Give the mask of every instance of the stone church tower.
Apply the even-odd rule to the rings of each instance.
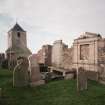
[[[13,61],[11,60],[15,60],[19,57],[28,57],[31,53],[31,51],[27,48],[27,44],[26,31],[24,31],[18,23],[16,23],[13,28],[8,31],[8,49],[6,51],[6,55],[8,60]]]

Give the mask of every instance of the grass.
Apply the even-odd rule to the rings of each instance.
[[[3,92],[3,96],[0,100],[0,105],[105,105],[105,85],[103,85],[93,81],[88,81],[88,90],[83,91],[79,93],[76,90],[76,81],[74,80],[66,80],[51,82],[47,84],[33,88],[29,87],[23,88],[13,88],[12,85],[12,71],[4,70],[0,70],[0,87],[2,88]]]

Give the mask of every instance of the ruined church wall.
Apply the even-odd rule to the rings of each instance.
[[[104,80],[105,82],[105,39],[101,39],[103,40],[99,40],[98,43],[98,64],[99,74],[99,78],[100,80]]]
[[[50,45],[43,45],[41,49],[38,51],[37,55],[38,63],[42,63],[47,65],[50,66],[51,64],[51,60],[52,50],[52,46]]]
[[[61,65],[62,67],[63,68],[67,70],[71,70],[72,69],[73,61],[73,47],[69,48],[65,48],[65,49],[63,53],[63,60]]]
[[[57,41],[59,42],[55,42],[53,45],[52,50],[52,65],[55,66],[59,67],[61,65],[62,59],[63,48],[62,43],[61,41]]]
[[[82,67],[87,70],[94,71],[98,71],[98,59],[97,61],[98,57],[98,54],[97,45],[98,47],[97,43],[98,45],[97,40],[99,39],[95,38],[89,38],[85,39],[79,39],[75,40],[73,45],[74,51],[73,58],[74,68],[79,69],[77,68]]]
[[[52,66],[59,67],[61,67],[62,66],[63,58],[64,49],[67,48],[67,44],[66,46],[62,41],[63,40],[58,40],[54,42],[52,49]]]

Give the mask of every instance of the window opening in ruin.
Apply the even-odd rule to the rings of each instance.
[[[83,44],[85,45],[80,45],[80,60],[88,60],[89,56],[89,44]]]

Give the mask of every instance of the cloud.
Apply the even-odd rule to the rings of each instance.
[[[7,46],[7,35],[8,29],[9,29],[11,25],[10,25],[13,20],[13,18],[7,14],[0,13],[0,52],[2,52],[6,50]]]
[[[0,35],[4,41],[0,42],[1,44],[5,45],[4,47],[6,48],[6,43],[8,43],[4,40],[8,37],[4,34],[7,34],[7,32],[15,23],[17,19],[18,22],[27,32],[28,45],[33,52],[35,52],[44,44],[49,43],[53,43],[53,41],[59,39],[63,39],[65,43],[71,45],[71,44],[75,38],[79,36],[79,33],[86,31],[89,31],[98,33],[105,34],[105,29],[104,31],[105,23],[105,19],[104,21],[105,14],[104,9],[105,11],[105,2],[104,0],[98,1],[100,0],[0,0],[0,31],[1,35]],[[0,48],[3,51],[5,51],[3,47],[1,45]]]

